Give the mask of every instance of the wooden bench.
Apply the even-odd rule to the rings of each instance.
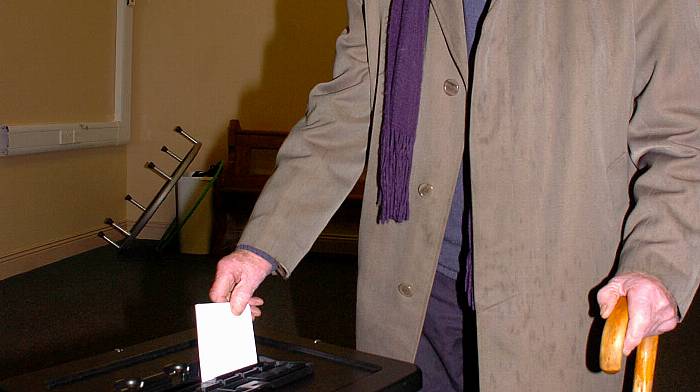
[[[267,180],[274,171],[276,155],[283,142],[288,135],[288,131],[266,130],[242,130],[239,120],[234,119],[229,122],[228,135],[228,156],[220,188],[224,192],[234,192],[259,194]],[[362,200],[365,176],[364,172],[358,182],[349,194],[348,199],[353,200]]]
[[[245,130],[235,118],[229,122],[228,135],[228,156],[217,189],[217,209],[223,209],[229,221],[228,225],[223,224],[224,230],[228,230],[229,240],[237,241],[251,211],[255,200],[275,168],[276,155],[289,131],[267,130]],[[357,236],[365,174],[360,179],[313,247],[312,251],[348,254],[357,254]],[[217,225],[217,230],[222,230],[220,221]]]

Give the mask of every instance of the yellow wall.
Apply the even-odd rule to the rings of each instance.
[[[226,157],[226,127],[230,119],[239,118],[246,129],[289,129],[303,114],[309,89],[318,82],[327,80],[331,74],[335,37],[345,28],[345,0],[166,0],[139,0],[134,11],[132,106],[132,139],[128,146],[0,158],[0,257],[99,229],[104,217],[135,220],[140,212],[125,204],[122,197],[128,192],[143,203],[149,203],[163,181],[142,166],[151,159],[164,169],[172,170],[176,164],[159,150],[164,144],[183,155],[189,144],[171,130],[180,124],[205,145],[190,169],[200,169]],[[0,123],[46,121],[54,115],[39,115],[42,103],[28,99],[22,105],[7,101],[18,107],[16,119],[0,116]],[[167,224],[175,214],[172,196],[152,221]],[[34,17],[25,19],[24,34],[44,34],[45,24]],[[27,98],[44,91],[52,84],[37,76],[35,86],[26,91]],[[24,70],[38,60],[54,67],[49,56],[35,53],[31,60],[15,69]],[[75,13],[97,2],[84,0],[67,0]],[[75,120],[71,107],[58,105],[64,121]],[[0,71],[0,87],[6,87],[17,80]],[[103,102],[94,110],[111,112],[112,101]],[[69,71],[69,62],[55,70],[58,79]],[[13,7],[27,2],[14,0],[0,3],[1,7]],[[9,39],[0,36],[0,48],[7,48]],[[91,86],[106,84],[99,74]],[[6,18],[9,8],[0,13]],[[4,54],[0,67],[7,63]]]
[[[0,24],[0,115],[0,123],[16,125],[35,123],[85,122],[113,121],[114,108],[114,67],[116,16],[116,9],[114,1],[70,0],[5,0],[0,2],[0,14],[4,20]]]
[[[116,220],[123,220],[125,213],[123,196],[126,185],[124,146],[0,158],[0,176],[2,180],[0,200],[0,257],[76,236],[102,227],[102,221],[107,215]]]
[[[112,121],[114,109],[114,73],[115,3],[89,0],[67,0],[59,2],[52,0],[9,0],[0,2],[0,13],[3,17],[0,32],[0,124],[19,124],[97,121]],[[0,258],[57,241],[72,238],[102,227],[102,220],[108,215],[119,221],[125,219],[124,192],[126,188],[126,147],[115,147],[0,158]]]
[[[163,169],[172,170],[176,163],[159,151],[163,143],[183,155],[190,145],[171,131],[175,125],[180,125],[203,143],[203,148],[191,169],[202,169],[226,156],[226,130],[229,119],[238,118],[246,129],[288,129],[303,115],[309,90],[316,83],[327,80],[331,75],[335,39],[346,25],[345,0],[214,0],[202,1],[180,0],[137,1],[134,23],[132,142],[128,145],[128,189],[135,197],[146,200],[153,196],[163,182],[143,166],[150,159]],[[174,198],[170,197],[154,218],[153,222],[169,222],[174,216]],[[132,221],[138,217],[139,211],[130,207],[127,216]]]

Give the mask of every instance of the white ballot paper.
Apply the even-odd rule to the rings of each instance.
[[[208,303],[195,305],[201,381],[208,381],[220,375],[257,363],[257,357],[250,306],[246,306],[241,316],[234,316],[231,311],[229,303]]]

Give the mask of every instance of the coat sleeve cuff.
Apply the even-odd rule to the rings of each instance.
[[[251,252],[261,257],[271,264],[273,272],[278,270],[279,264],[276,259],[264,251],[252,246],[244,244],[237,244],[236,249],[246,250]]]

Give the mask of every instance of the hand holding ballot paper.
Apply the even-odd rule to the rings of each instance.
[[[246,305],[251,305],[251,314],[253,318],[260,316],[261,312],[259,308],[264,303],[261,298],[253,297],[254,292],[260,284],[273,270],[272,265],[266,260],[252,252],[242,249],[238,249],[231,254],[222,258],[218,264],[215,280],[209,292],[210,299],[214,302],[229,302],[231,310],[235,315],[240,315]]]

